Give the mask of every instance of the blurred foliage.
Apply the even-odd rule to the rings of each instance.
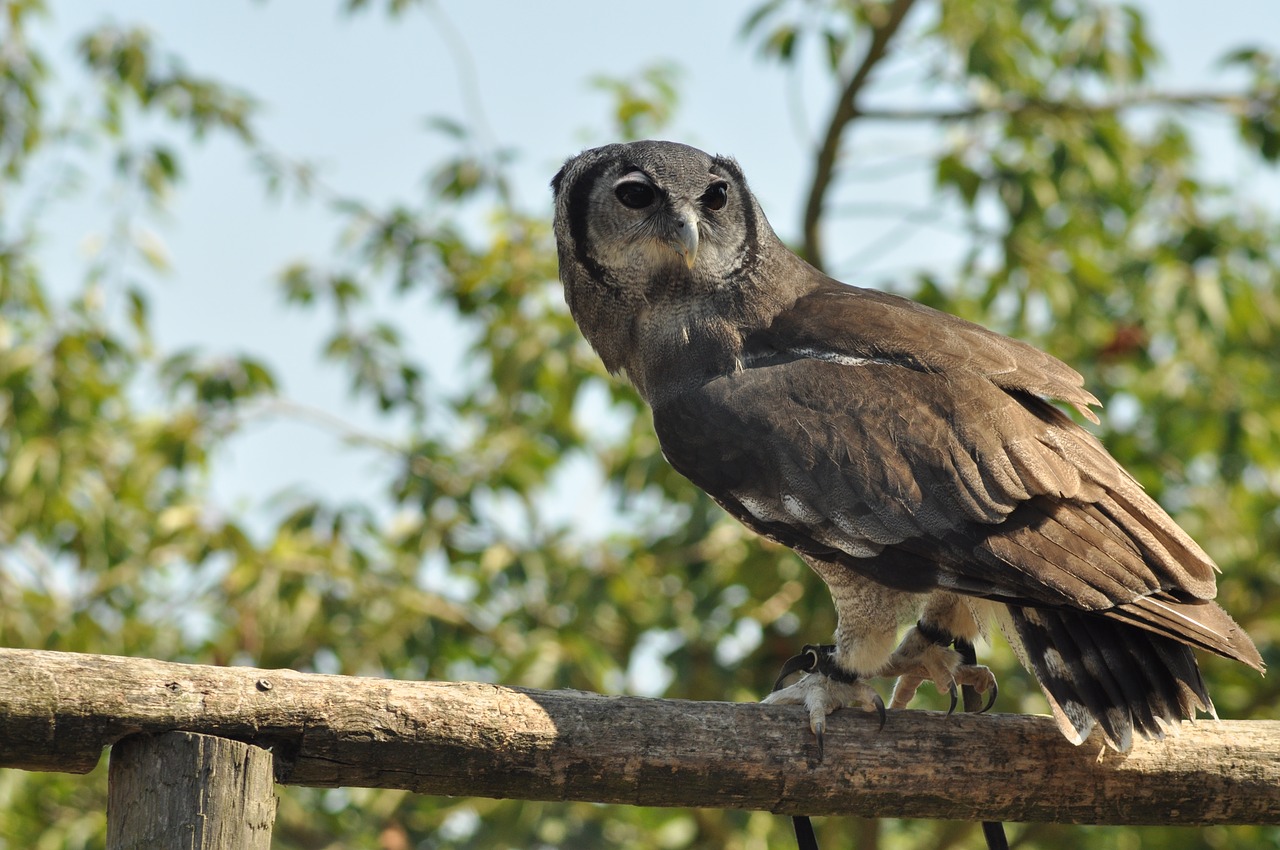
[[[692,699],[757,699],[798,644],[824,639],[835,625],[825,590],[789,553],[750,537],[667,467],[637,397],[605,374],[568,317],[557,280],[547,204],[522,210],[507,187],[512,151],[487,152],[458,121],[434,120],[460,153],[428,170],[417,200],[381,208],[327,190],[314,170],[260,144],[253,97],[188,71],[141,27],[109,26],[84,34],[77,58],[95,84],[96,109],[80,113],[54,101],[53,65],[28,39],[46,4],[7,0],[0,27],[0,640],[4,645],[410,678],[479,679],[533,687],[652,692]],[[888,51],[927,57],[919,78],[953,106],[878,117],[935,127],[934,204],[957,215],[968,249],[955,267],[896,276],[883,284],[1035,342],[1078,367],[1113,413],[1100,432],[1114,452],[1224,566],[1221,599],[1254,636],[1272,666],[1280,662],[1280,262],[1276,221],[1200,175],[1187,105],[1221,111],[1236,120],[1240,144],[1263,161],[1276,160],[1280,81],[1275,56],[1244,47],[1224,60],[1250,72],[1241,91],[1169,97],[1150,87],[1159,54],[1136,10],[1077,0],[954,0],[923,6]],[[334,420],[339,438],[384,460],[377,502],[335,504],[294,494],[231,513],[210,501],[209,480],[220,453],[254,415],[303,415],[283,395],[270,365],[239,353],[156,350],[147,293],[168,269],[157,222],[183,177],[184,147],[160,126],[233,140],[256,158],[269,191],[296,191],[328,209],[344,230],[331,254],[298,262],[277,276],[286,303],[331,325],[319,362],[344,370],[353,399],[384,423],[374,434]],[[275,842],[279,848],[790,847],[787,821],[760,813],[430,798],[376,789],[283,789]],[[103,847],[106,770],[82,777],[0,771],[0,849]],[[816,49],[837,92],[888,4],[864,0],[769,0],[749,15],[743,33],[770,60],[791,66]],[[117,200],[101,210],[107,242],[76,284],[48,280],[35,251],[58,203],[85,190],[78,151],[110,149]],[[1125,848],[1280,846],[1275,828],[1141,829],[1013,826],[1015,846]],[[824,847],[977,847],[975,825],[827,818],[817,826]],[[633,79],[595,78],[612,100],[616,139],[659,132],[674,113],[680,84],[670,66],[656,64]],[[451,316],[466,342],[464,389],[445,393],[400,320],[423,308]],[[610,483],[622,527],[599,539],[579,534],[553,507],[575,463]],[[1223,716],[1278,717],[1280,682],[1210,660],[1205,671]],[[988,653],[1002,680],[1003,710],[1045,710],[1000,641]],[[409,0],[346,0],[347,10],[411,11]],[[833,211],[825,223],[832,243],[852,241],[849,224]]]
[[[678,103],[679,68],[669,63],[660,63],[644,69],[635,80],[599,75],[591,80],[593,86],[611,96],[614,106],[614,116],[620,139],[639,139],[651,137],[671,121]]]

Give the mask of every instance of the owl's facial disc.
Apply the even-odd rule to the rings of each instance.
[[[668,248],[680,256],[687,267],[692,269],[696,261],[699,242],[699,219],[697,211],[688,204],[675,202],[654,186],[646,174],[638,170],[631,170],[614,184],[614,195],[622,206],[645,216],[642,225],[646,238],[656,243],[655,247]]]

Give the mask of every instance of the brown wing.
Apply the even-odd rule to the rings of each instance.
[[[752,366],[677,397],[655,410],[655,422],[665,453],[674,465],[751,528],[815,558],[838,563],[892,587],[908,590],[942,588],[1019,605],[1097,612],[1258,666],[1261,661],[1248,638],[1215,606],[1194,606],[1215,594],[1213,562],[1108,455],[1098,441],[1034,393],[1071,394],[1081,405],[1093,398],[1078,387],[1079,375],[1046,355],[949,317],[950,335],[916,327],[917,343],[945,337],[948,361],[911,352],[901,322],[929,319],[912,307],[864,295],[843,303],[832,297],[819,312],[831,327],[858,327],[836,340],[782,330],[810,326],[785,313],[751,352]],[[882,338],[870,338],[862,319],[869,304]],[[854,310],[858,320],[840,321],[840,310]]]
[[[1213,593],[1212,567],[1204,557],[1193,559],[1190,569],[1172,559],[1144,561],[1133,546],[1120,546],[1071,513],[1053,510],[1070,499],[1090,505],[1105,497],[1106,486],[1123,477],[1087,437],[1066,445],[1063,423],[1048,423],[1016,399],[976,375],[927,373],[875,362],[854,365],[799,359],[721,377],[656,409],[655,421],[664,450],[673,464],[750,526],[810,554],[849,553],[843,562],[860,571],[879,570],[873,578],[904,589],[948,586],[976,595],[1099,610],[1167,586],[1185,589],[1204,599]],[[1091,566],[1094,554],[1105,556],[1109,569]]]
[[[1084,388],[1082,376],[1066,364],[1032,346],[967,321],[892,294],[845,285],[815,273],[813,288],[747,343],[758,351],[811,351],[821,357],[834,355],[892,362],[922,371],[955,373],[962,370],[986,377],[999,388],[1068,402],[1093,423],[1099,421],[1090,408],[1100,402]]]

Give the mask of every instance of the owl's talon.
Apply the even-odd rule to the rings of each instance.
[[[889,664],[878,674],[884,676],[897,676],[891,703],[892,708],[905,708],[914,697],[920,685],[925,681],[933,681],[940,692],[949,695],[948,715],[953,714],[959,703],[958,687],[962,686],[978,693],[991,693],[984,711],[989,710],[994,703],[996,688],[995,678],[987,667],[974,663],[975,658],[969,641],[956,640],[957,645],[963,645],[965,651],[959,652],[949,647],[951,640],[946,634],[919,624],[908,632],[892,655]]]
[[[808,672],[797,682],[770,693],[762,702],[766,704],[783,705],[801,705],[807,709],[810,729],[817,739],[820,760],[824,753],[824,737],[827,726],[826,719],[830,713],[842,707],[857,706],[867,710],[875,710],[879,719],[879,729],[883,729],[887,718],[887,710],[883,700],[870,685],[856,678],[844,679],[846,675],[833,670],[837,675],[829,675],[819,672]]]
[[[801,653],[788,659],[784,664],[775,680],[771,692],[775,692],[782,689],[786,680],[796,673],[813,669],[811,661],[807,653]]]
[[[985,713],[993,707],[997,698],[998,692],[998,686],[993,676],[990,683],[990,693],[985,706],[976,713],[980,714]]]
[[[811,714],[810,721],[810,726],[815,736],[819,762],[824,761],[824,738],[826,725],[825,721],[825,717],[814,719]]]
[[[805,644],[800,653],[788,659],[784,664],[775,680],[771,693],[782,689],[787,678],[798,672],[830,672],[833,665],[830,659],[835,650],[834,645],[821,645]]]

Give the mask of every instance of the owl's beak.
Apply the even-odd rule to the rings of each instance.
[[[674,233],[669,243],[672,248],[682,256],[688,268],[692,269],[695,264],[699,241],[697,216],[693,214],[680,214],[675,217],[673,224]]]

